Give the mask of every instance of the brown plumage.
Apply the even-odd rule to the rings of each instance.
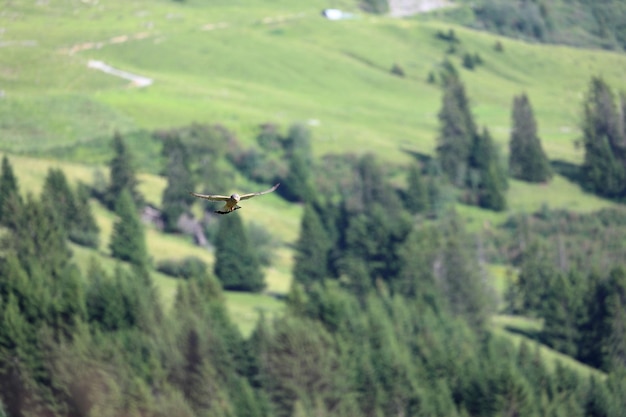
[[[256,196],[270,193],[276,190],[281,183],[276,183],[273,187],[269,189],[264,191],[251,193],[240,195],[236,193],[229,196],[219,195],[210,195],[200,194],[193,192],[189,192],[193,196],[211,201],[224,201],[225,205],[219,210],[216,210],[215,213],[222,214],[227,214],[232,212],[242,207],[238,206],[239,201],[246,200]]]

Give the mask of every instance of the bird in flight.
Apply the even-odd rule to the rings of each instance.
[[[238,204],[240,201],[249,199],[256,196],[270,193],[276,190],[280,184],[279,182],[269,189],[264,191],[251,193],[240,195],[236,193],[229,196],[217,195],[208,195],[200,194],[193,192],[189,192],[193,196],[211,201],[224,201],[225,205],[219,210],[215,210],[215,213],[222,214],[227,214],[241,208]]]

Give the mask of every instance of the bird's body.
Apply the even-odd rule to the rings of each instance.
[[[236,193],[229,196],[219,195],[208,195],[191,192],[189,193],[193,196],[211,201],[222,201],[226,203],[220,210],[216,210],[215,213],[222,214],[227,214],[241,208],[238,204],[240,201],[249,199],[256,196],[266,194],[272,192],[276,190],[280,184],[278,183],[271,188],[267,190],[259,192],[251,193],[240,195]]]

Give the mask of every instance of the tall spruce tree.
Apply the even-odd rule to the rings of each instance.
[[[484,128],[482,134],[477,134],[474,138],[470,156],[470,173],[476,173],[478,191],[478,205],[482,207],[497,211],[501,211],[506,209],[506,191],[508,184],[505,170],[501,162],[499,153],[487,128]]]
[[[46,205],[49,210],[57,216],[65,232],[69,235],[69,231],[72,227],[72,223],[76,216],[76,208],[75,197],[67,181],[67,179],[63,171],[57,168],[50,168],[44,182],[42,203]]]
[[[354,211],[361,212],[365,212],[369,211],[373,203],[383,205],[389,216],[397,216],[402,210],[402,201],[395,190],[386,179],[386,174],[381,165],[373,154],[369,153],[362,156],[356,165],[355,179],[354,184],[355,190],[351,196],[347,196],[347,202],[349,207]]]
[[[307,205],[304,210],[300,231],[300,235],[296,245],[296,249],[295,262],[293,272],[294,279],[302,284],[307,288],[315,282],[320,282],[327,277],[328,252],[331,245],[324,227],[316,211],[311,205]]]
[[[551,347],[573,357],[577,357],[580,338],[579,329],[584,315],[582,303],[585,287],[581,276],[573,271],[567,274],[560,271],[547,282],[547,290],[541,306],[541,315],[544,319],[544,327],[542,331],[542,340]]]
[[[584,106],[584,116],[582,128],[585,153],[581,174],[583,186],[587,189],[600,195],[611,198],[622,198],[626,196],[626,153],[624,123],[620,118],[613,93],[608,85],[602,78],[595,77],[591,80]]]
[[[125,141],[119,132],[115,132],[112,142],[114,155],[109,165],[110,171],[110,183],[106,195],[107,203],[110,209],[114,209],[120,196],[124,189],[128,190],[136,207],[143,205],[144,199],[138,190],[138,183],[132,155]]]
[[[6,236],[5,245],[14,250],[23,266],[28,270],[29,274],[40,269],[44,275],[57,276],[63,272],[67,266],[71,256],[71,252],[66,241],[67,236],[59,217],[50,211],[47,204],[36,200],[28,196],[19,213],[15,215],[14,222],[11,227],[13,234]]]
[[[221,217],[216,238],[215,259],[214,272],[221,282],[224,289],[239,291],[260,292],[264,287],[264,277],[258,260],[253,248],[249,244],[241,218],[237,215],[227,215]]]
[[[438,139],[437,154],[442,170],[456,186],[465,186],[469,158],[473,140],[477,132],[473,117],[470,111],[469,104],[464,85],[458,77],[450,76],[445,85],[441,109],[438,116],[440,121],[440,130]]]
[[[399,249],[399,255],[401,264],[401,268],[399,273],[392,283],[392,289],[396,293],[401,294],[407,298],[422,301],[433,304],[436,298],[434,268],[433,268],[442,237],[436,227],[430,226],[424,226],[413,229]]]
[[[311,145],[311,135],[310,131],[305,125],[296,123],[290,126],[288,134],[283,143],[285,155],[289,160],[288,171],[286,176],[282,182],[282,187],[277,191],[287,199],[291,201],[306,202],[312,202],[314,198],[314,190],[311,181],[311,172],[313,165],[313,161]]]
[[[529,242],[522,255],[517,284],[520,290],[521,296],[522,312],[528,315],[536,315],[540,314],[543,306],[543,302],[549,290],[548,285],[551,280],[555,279],[558,273],[557,269],[549,255],[548,248],[538,241]]]
[[[485,281],[481,275],[479,262],[475,255],[468,247],[468,238],[462,220],[453,212],[444,224],[444,235],[438,258],[434,267],[436,281],[449,309],[453,314],[464,318],[473,328],[478,329],[482,328],[486,322],[489,311],[492,307]]]
[[[115,209],[118,219],[114,225],[109,246],[112,256],[121,260],[126,261],[143,269],[147,268],[148,264],[148,254],[146,244],[144,229],[138,214],[130,192],[124,188],[118,198]]]
[[[4,220],[4,212],[9,208],[5,209],[5,205],[7,205],[10,198],[13,197],[19,197],[18,192],[18,186],[17,179],[14,174],[12,166],[6,155],[3,155],[0,177],[0,224],[6,224]]]
[[[414,163],[409,168],[407,176],[407,190],[405,193],[405,205],[409,212],[413,214],[426,212],[428,209],[428,191],[422,176],[420,164]]]
[[[542,147],[540,139],[537,133],[537,125],[530,102],[526,94],[514,97],[512,111],[512,129],[509,144],[510,155],[509,156],[509,171],[512,177],[530,182],[545,182],[549,180],[552,174],[550,165],[547,157]]]
[[[606,324],[608,331],[605,336],[603,345],[606,356],[605,365],[606,369],[613,369],[617,368],[626,369],[626,268],[622,267],[618,267],[611,271],[609,278],[607,283],[609,287],[609,295],[606,300],[607,320]]]
[[[282,182],[282,186],[277,191],[287,200],[295,202],[312,202],[314,198],[314,191],[310,179],[311,175],[309,167],[305,161],[304,157],[299,153],[294,153],[289,161],[288,172],[286,176]]]
[[[100,230],[93,214],[89,200],[90,196],[90,189],[85,183],[79,183],[76,191],[75,206],[75,213],[70,230],[69,238],[74,242],[81,245],[93,248],[98,248],[99,244],[99,234]]]
[[[42,194],[42,202],[47,208],[52,213],[57,217],[65,232],[69,239],[78,244],[93,247],[97,247],[99,242],[99,229],[92,212],[89,203],[89,187],[80,183],[76,194],[71,188],[64,173],[61,169],[50,169],[46,177]]]
[[[189,206],[193,203],[194,199],[188,192],[194,188],[194,182],[190,167],[190,157],[186,147],[178,137],[170,137],[164,146],[163,153],[168,159],[166,170],[167,185],[162,196],[162,209],[166,231],[174,232],[178,230],[177,224],[178,220],[183,213],[188,210]]]

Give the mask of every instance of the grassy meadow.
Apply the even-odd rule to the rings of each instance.
[[[128,134],[142,174],[140,190],[151,204],[159,205],[165,181],[158,173],[157,149],[141,154],[146,132],[195,122],[224,124],[246,145],[252,145],[259,124],[272,121],[285,127],[294,122],[308,123],[313,131],[313,153],[372,152],[389,164],[403,165],[411,161],[411,151],[433,155],[437,135],[440,88],[425,81],[430,71],[437,71],[446,57],[456,64],[466,85],[477,123],[488,127],[506,155],[513,95],[527,92],[533,106],[543,144],[550,158],[576,164],[582,161],[582,151],[573,145],[579,134],[581,103],[591,76],[602,75],[615,89],[626,89],[626,55],[511,40],[430,19],[398,19],[360,14],[347,0],[332,4],[355,12],[356,19],[330,22],[319,16],[327,1],[300,1],[221,0],[208,3],[197,0],[175,2],[170,0],[96,1],[63,0],[44,2],[15,1],[4,5],[0,20],[0,91],[0,150],[10,155],[22,192],[38,194],[49,167],[61,167],[71,181],[92,182],[98,171],[106,173],[109,139],[115,130]],[[262,294],[225,293],[231,313],[244,333],[249,333],[259,312],[280,313],[284,304],[274,296],[288,292],[292,262],[291,244],[297,239],[302,209],[273,195],[250,203],[237,213],[246,221],[260,223],[278,238],[274,264],[266,271],[267,291]],[[508,212],[496,214],[473,207],[458,206],[472,231],[502,222],[509,213],[538,210],[544,205],[588,212],[614,204],[582,192],[579,187],[558,174],[550,184],[531,185],[511,180]],[[212,252],[195,246],[188,238],[162,234],[148,227],[147,242],[153,261],[194,255],[212,264]],[[94,201],[92,206],[102,233],[98,251],[72,246],[78,264],[83,267],[95,256],[111,268],[115,267],[107,246],[115,216]],[[88,60],[100,60],[114,67],[154,79],[154,85],[136,89],[125,80],[87,68]],[[155,282],[167,307],[172,304],[177,281],[155,273]],[[452,28],[461,41],[457,54],[446,54],[447,44],[434,35]],[[484,64],[469,72],[459,64],[463,52],[481,55]],[[492,266],[497,292],[504,292],[506,267]],[[405,70],[405,78],[390,74],[394,62]],[[504,45],[503,53],[493,50],[497,40]],[[505,332],[501,319],[494,325]],[[237,186],[248,186],[239,179]]]

